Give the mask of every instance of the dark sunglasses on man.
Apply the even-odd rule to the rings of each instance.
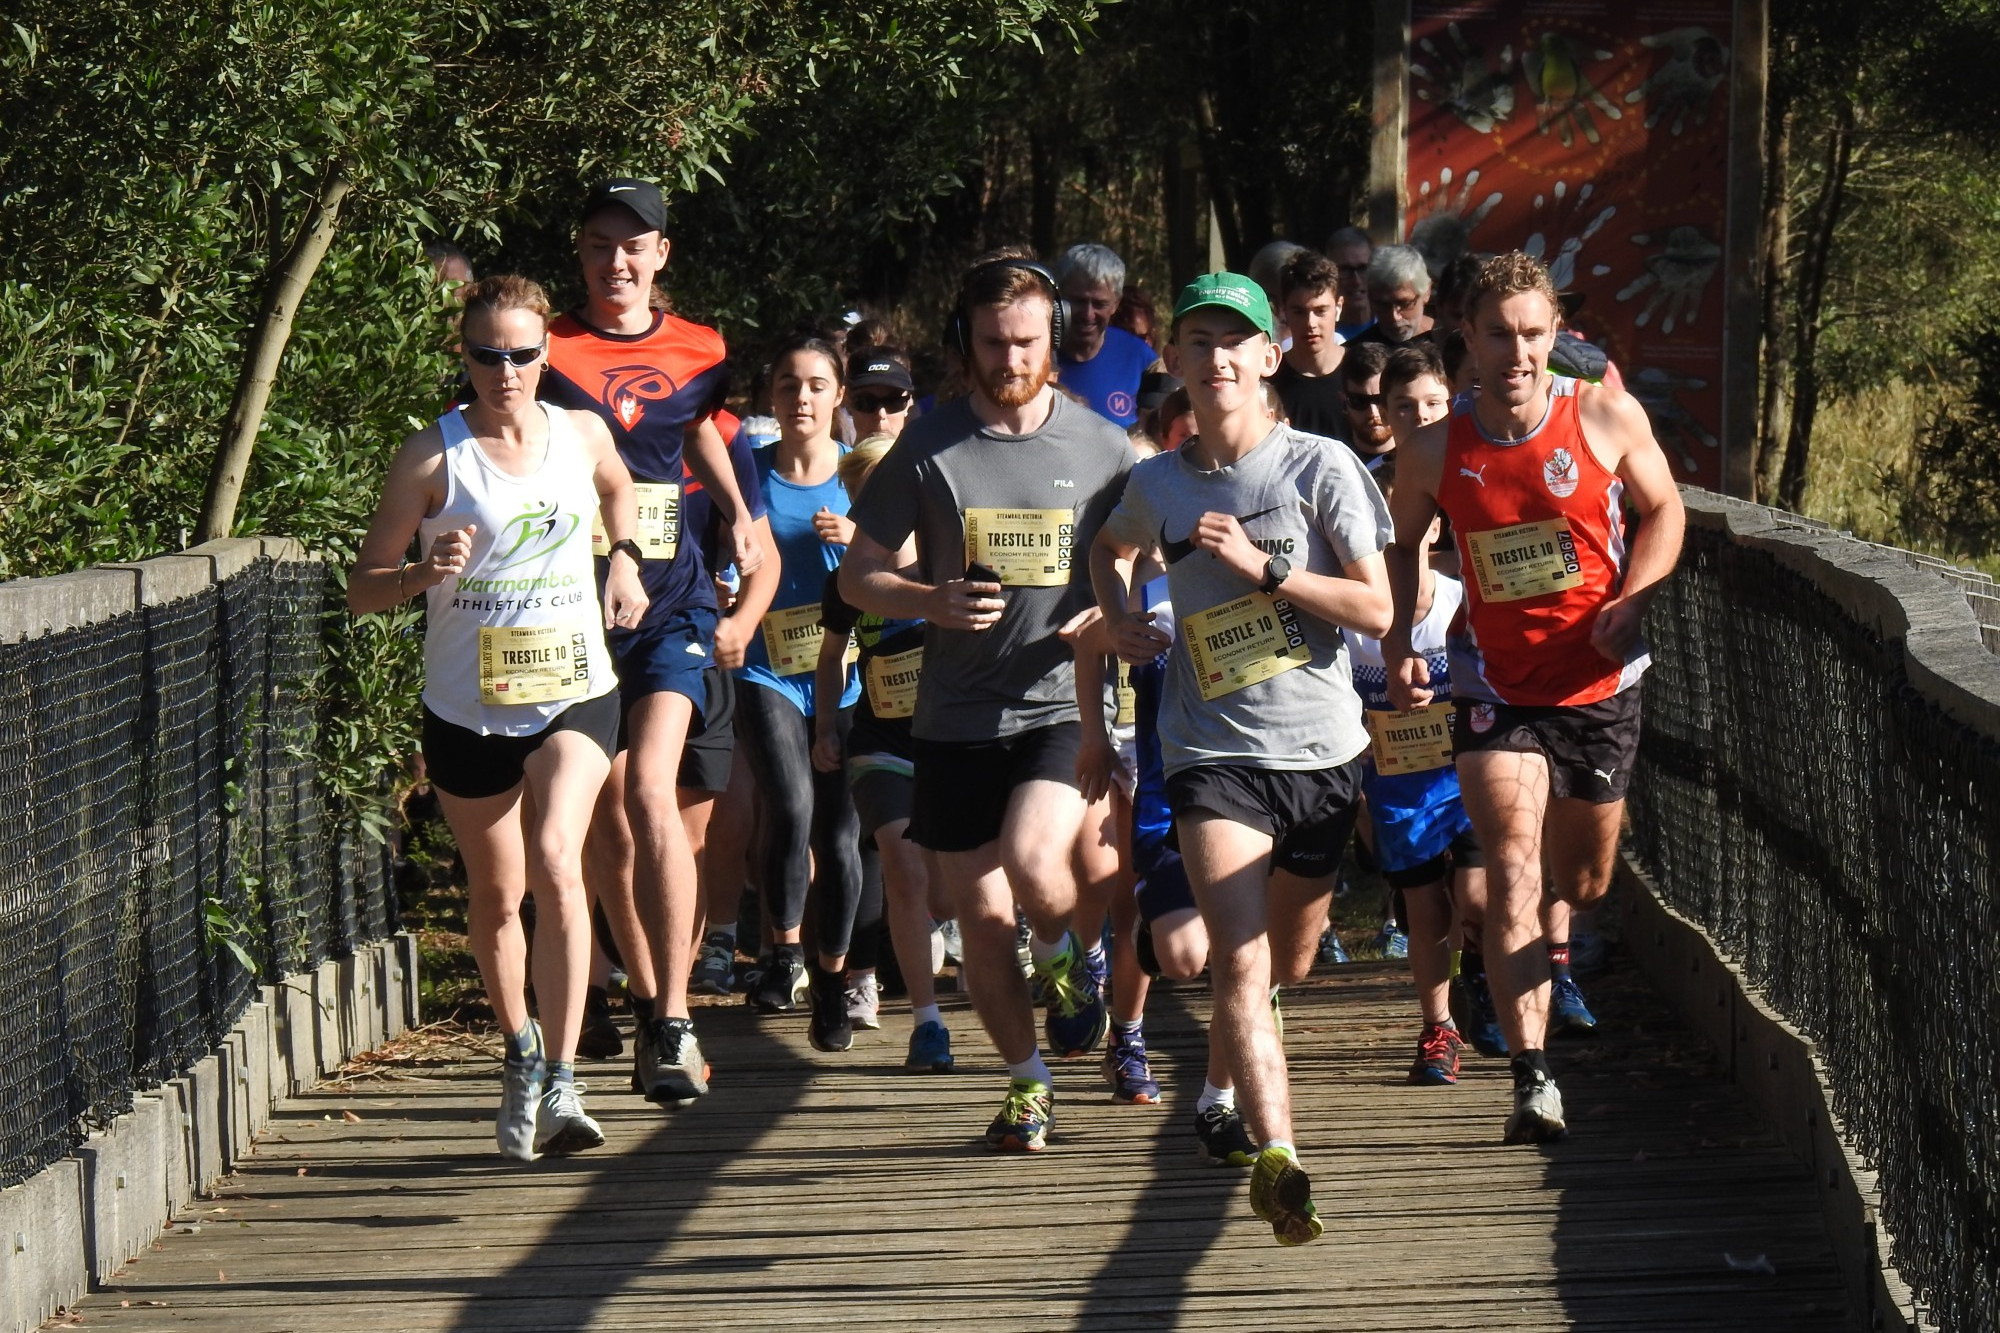
[[[893,391],[886,394],[880,395],[857,392],[851,401],[852,410],[861,413],[875,414],[900,412],[907,409],[912,397],[907,391]]]
[[[1366,412],[1372,408],[1379,409],[1384,405],[1385,395],[1380,393],[1370,394],[1348,391],[1345,395],[1346,404],[1349,410],[1358,413]]]
[[[468,343],[466,350],[471,359],[482,366],[493,367],[500,365],[503,360],[518,368],[530,365],[540,358],[546,346],[546,339],[543,343],[530,347],[510,348],[506,349]]]

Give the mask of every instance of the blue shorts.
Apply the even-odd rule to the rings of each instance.
[[[697,718],[703,715],[708,700],[704,671],[713,664],[713,649],[716,614],[712,608],[692,607],[681,609],[634,630],[612,630],[609,645],[619,682],[622,701],[627,708],[644,696],[665,692],[679,693],[691,701]]]

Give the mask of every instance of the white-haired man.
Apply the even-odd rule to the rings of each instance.
[[[1145,341],[1109,323],[1124,293],[1125,265],[1116,252],[1100,244],[1078,244],[1063,252],[1053,267],[1068,316],[1057,359],[1060,385],[1079,396],[1095,411],[1122,428],[1129,428],[1138,421],[1137,399],[1141,377],[1158,363],[1158,356]]]

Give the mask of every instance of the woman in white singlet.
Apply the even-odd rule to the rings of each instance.
[[[349,579],[348,603],[357,614],[386,610],[420,594],[427,598],[423,755],[468,874],[470,937],[489,999],[508,1043],[496,1135],[502,1155],[521,1160],[599,1146],[604,1136],[578,1099],[572,1073],[587,978],[590,931],[581,873],[582,843],[617,740],[620,707],[603,630],[638,623],[648,601],[638,579],[635,489],[602,421],[594,413],[553,408],[535,401],[546,349],[547,298],[537,283],[505,274],[463,286],[462,342],[473,401],[406,439],[390,468],[379,506]],[[531,891],[538,907],[533,980],[547,1034],[528,1016],[527,950],[519,910]],[[600,512],[614,547],[601,603],[593,578],[592,513]],[[404,553],[420,538],[422,559],[406,563]]]

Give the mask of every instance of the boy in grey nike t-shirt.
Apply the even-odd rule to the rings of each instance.
[[[1270,983],[1300,979],[1311,964],[1342,852],[1358,811],[1358,755],[1368,744],[1340,630],[1371,634],[1388,623],[1391,607],[1383,549],[1394,536],[1381,495],[1346,446],[1278,425],[1263,407],[1262,384],[1279,362],[1269,301],[1249,278],[1222,272],[1190,283],[1177,303],[1168,363],[1186,384],[1199,430],[1179,451],[1139,463],[1091,550],[1091,572],[1100,607],[1121,657],[1137,664],[1172,646],[1158,727],[1179,848],[1210,939],[1215,998],[1210,1067],[1227,1069],[1235,1087],[1210,1083],[1197,1107],[1197,1130],[1206,1140],[1216,1134],[1216,1107],[1230,1115],[1240,1087],[1245,1120],[1264,1142],[1252,1168],[1250,1204],[1283,1244],[1305,1243],[1322,1233],[1309,1185],[1294,1152],[1285,1061],[1272,1013]],[[1126,608],[1132,561],[1153,546],[1162,552],[1178,628],[1173,641]]]

